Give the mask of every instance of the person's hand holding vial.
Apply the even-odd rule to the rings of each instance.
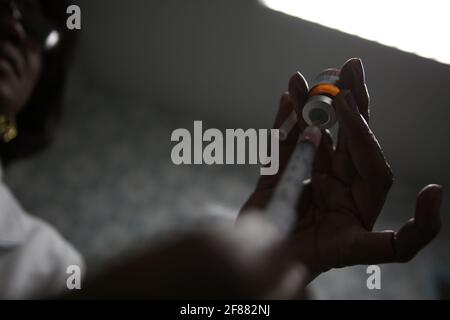
[[[365,80],[365,73],[360,59],[351,59],[341,69],[339,75],[339,92],[333,98],[333,105],[339,125],[338,141],[335,147],[329,131],[324,130],[321,144],[316,155],[311,182],[304,191],[298,207],[298,223],[287,244],[292,255],[309,269],[313,276],[330,269],[360,264],[377,264],[395,262],[408,262],[437,235],[440,229],[440,210],[442,198],[442,185],[428,185],[417,195],[415,214],[399,231],[373,231],[374,225],[384,205],[386,197],[393,183],[393,175],[390,167],[375,136],[369,126],[369,96]],[[242,209],[241,216],[253,209],[264,209],[270,198],[297,142],[299,135],[307,126],[303,116],[305,104],[312,98],[307,94],[311,91],[302,75],[297,73],[290,79],[289,92],[283,94],[274,127],[278,129],[295,109],[299,118],[298,123],[280,145],[280,172],[275,176],[261,176],[256,189]]]

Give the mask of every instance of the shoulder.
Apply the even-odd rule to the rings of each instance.
[[[77,265],[84,271],[84,262],[77,250],[53,227],[44,221],[25,212],[5,185],[0,180],[0,275],[1,273],[0,297],[27,297],[51,295],[64,288],[67,275],[66,271],[70,266]]]

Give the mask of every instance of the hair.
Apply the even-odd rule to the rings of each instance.
[[[6,165],[15,160],[33,155],[45,149],[53,139],[54,134],[62,113],[64,93],[67,77],[68,69],[76,41],[76,37],[75,33],[68,30],[66,26],[66,11],[68,4],[65,0],[39,0],[43,13],[54,25],[60,33],[61,39],[57,47],[48,52],[43,51],[43,57],[42,70],[32,95],[28,102],[17,115],[17,127],[19,134],[16,139],[8,143],[0,142],[0,153],[2,162]]]

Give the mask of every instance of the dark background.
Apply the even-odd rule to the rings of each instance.
[[[83,12],[81,38],[67,96],[67,109],[57,142],[46,154],[16,165],[7,175],[7,180],[27,210],[51,222],[82,251],[92,271],[108,262],[110,258],[145,245],[154,245],[178,232],[200,224],[232,223],[239,208],[251,191],[259,171],[257,167],[245,166],[189,166],[175,167],[170,160],[170,132],[181,127],[193,129],[193,120],[203,120],[206,126],[222,128],[265,128],[271,126],[281,93],[286,90],[289,77],[299,69],[310,82],[321,69],[340,66],[350,57],[361,57],[365,65],[368,85],[371,93],[372,126],[395,173],[396,182],[376,229],[397,228],[413,215],[415,195],[427,183],[450,185],[450,152],[448,147],[450,108],[450,66],[368,41],[270,10],[256,1],[220,0],[174,1],[120,0],[78,1]],[[382,291],[367,291],[365,266],[333,271],[319,278],[312,286],[316,298],[358,298],[367,299],[390,298],[439,298],[439,287],[447,277],[449,237],[447,201],[443,211],[444,232],[409,265],[382,266]]]

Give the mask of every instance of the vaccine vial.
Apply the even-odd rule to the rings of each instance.
[[[337,116],[333,104],[333,100],[341,90],[338,85],[340,72],[336,69],[328,69],[321,72],[316,78],[308,95],[308,99],[303,109],[302,115],[305,121],[309,125],[316,125],[323,129],[330,129],[337,123]]]

